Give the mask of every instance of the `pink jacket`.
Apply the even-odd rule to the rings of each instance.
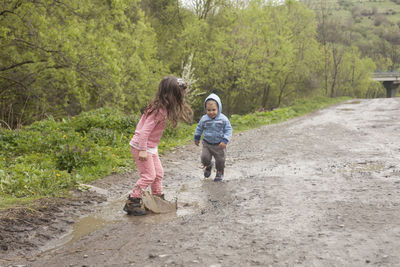
[[[160,109],[157,114],[157,111],[153,111],[150,115],[146,116],[147,114],[143,114],[139,122],[136,127],[135,133],[131,140],[129,144],[132,146],[135,146],[141,150],[147,150],[147,148],[153,148],[157,147],[163,132],[166,126],[167,116],[167,111],[164,109]]]

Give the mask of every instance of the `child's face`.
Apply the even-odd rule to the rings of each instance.
[[[218,114],[218,106],[216,102],[212,100],[206,102],[206,111],[207,115],[211,118],[215,118]]]

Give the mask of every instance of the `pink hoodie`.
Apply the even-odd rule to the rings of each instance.
[[[140,150],[147,150],[147,148],[153,148],[157,147],[163,132],[166,126],[167,116],[167,111],[164,109],[159,109],[159,111],[154,111],[149,115],[143,114],[139,122],[136,127],[135,133],[129,144],[136,147]]]

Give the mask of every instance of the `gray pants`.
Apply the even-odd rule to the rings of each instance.
[[[216,145],[212,145],[207,143],[203,141],[202,153],[201,154],[201,161],[204,166],[208,166],[212,163],[211,162],[213,156],[215,160],[216,171],[224,171],[226,154],[226,149],[221,148],[218,144]]]

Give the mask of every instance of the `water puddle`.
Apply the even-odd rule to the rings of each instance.
[[[343,104],[359,104],[362,102],[358,100],[353,100],[355,101],[350,101]]]
[[[356,173],[365,172],[379,172],[385,169],[385,165],[381,163],[377,162],[358,162],[354,163],[350,163],[339,171],[344,172],[358,172]]]
[[[178,210],[175,212],[160,214],[149,214],[145,216],[128,216],[122,209],[124,205],[128,192],[119,199],[110,200],[96,207],[93,213],[81,218],[77,222],[73,224],[72,229],[57,240],[53,240],[40,249],[42,252],[54,250],[62,246],[71,244],[88,235],[106,226],[124,221],[128,221],[136,225],[145,224],[155,224],[168,222],[182,216],[193,214],[208,206],[206,192],[202,189],[203,184],[213,180],[208,180],[198,179],[191,182],[173,186],[164,187],[164,192],[168,200],[174,202],[175,200],[168,197],[177,198]],[[107,190],[96,188],[85,184],[92,190],[107,195]]]

